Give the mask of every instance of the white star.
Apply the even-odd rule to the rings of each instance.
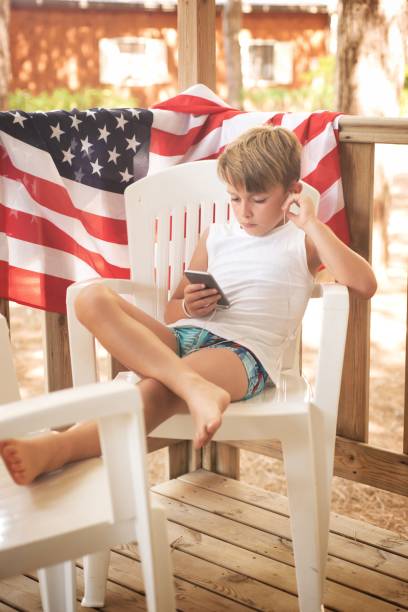
[[[119,117],[120,118],[116,118],[117,122],[117,127],[119,127],[124,130],[124,127],[125,125],[128,121],[124,119],[122,112]]]
[[[81,122],[82,124],[82,120],[81,120],[75,115],[74,114],[71,118],[72,123],[71,126],[79,131],[79,127],[78,127]]]
[[[103,167],[104,166],[100,166],[98,162],[98,160],[97,158],[95,162],[90,162],[91,165],[93,169],[92,172],[92,174],[98,174],[98,176],[101,176],[100,171]]]
[[[85,139],[81,140],[82,145],[81,150],[82,151],[84,151],[89,157],[90,153],[90,149],[91,149],[93,145],[90,142],[89,144],[88,135]]]
[[[141,112],[140,110],[133,109],[129,109],[129,110],[133,117],[136,116],[137,119],[139,119],[139,116]]]
[[[119,172],[122,176],[121,182],[129,182],[129,181],[133,176],[133,174],[129,173],[127,169],[125,169],[125,172]]]
[[[98,130],[100,133],[100,135],[98,139],[99,140],[103,139],[105,142],[106,144],[107,142],[107,138],[110,134],[111,133],[107,130],[106,125],[101,129],[102,128],[98,128]]]
[[[115,164],[117,164],[117,159],[120,155],[116,150],[116,145],[112,150],[108,150],[109,156],[108,163],[112,161]]]
[[[13,114],[14,113],[11,113],[14,118],[13,120],[13,124],[17,123],[21,125],[24,129],[24,127],[23,123],[28,119],[24,117],[17,111]]]
[[[50,126],[52,131],[51,139],[52,138],[56,138],[60,143],[60,139],[61,135],[65,133],[64,131],[60,129],[60,124],[58,123],[57,122],[57,126]]]
[[[86,112],[86,116],[91,116],[94,120],[95,118],[96,111],[92,110],[87,110]]]
[[[126,150],[131,149],[135,152],[138,145],[142,144],[136,140],[136,139],[134,135],[132,139],[126,139],[128,143]]]
[[[69,163],[70,167],[72,164],[72,160],[75,156],[76,155],[72,154],[70,147],[66,150],[62,150],[63,155],[63,159],[62,162],[66,162]]]

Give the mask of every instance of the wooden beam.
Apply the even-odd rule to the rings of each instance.
[[[216,77],[215,56],[215,0],[179,0],[178,5],[178,83],[181,91],[194,84],[201,83],[207,85],[210,89],[215,90]]]
[[[408,456],[403,454],[371,446],[367,444],[347,439],[337,436],[335,454],[334,475],[401,495],[408,496]],[[255,442],[241,441],[227,442],[231,446],[283,460],[280,441],[273,440],[271,441],[259,441]]]
[[[408,144],[408,119],[404,118],[371,118],[356,116],[345,116],[339,118],[339,137],[341,142],[367,143],[404,144]]]
[[[364,442],[368,441],[369,396],[370,318],[370,301],[360,299],[350,294],[350,309],[348,331],[344,363],[337,432],[341,436]],[[373,213],[374,144],[341,143],[341,169],[345,203],[351,234],[351,247],[365,259],[371,262],[371,248]]]
[[[43,320],[43,332],[44,348],[45,368],[46,390],[49,392],[70,387],[72,387],[72,379],[68,338],[67,316],[57,313],[45,312]]]

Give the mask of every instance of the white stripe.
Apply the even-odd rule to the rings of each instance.
[[[338,146],[332,124],[328,123],[323,131],[303,146],[302,151],[301,176],[306,176],[316,168],[321,159]]]
[[[342,183],[340,179],[332,184],[321,196],[319,204],[319,209],[318,216],[321,221],[325,223],[335,214],[344,208],[344,203]]]
[[[105,217],[114,219],[125,220],[125,211],[124,198],[123,194],[114,193],[91,187],[63,177],[61,177],[63,184],[67,190],[75,207],[82,211]]]
[[[122,267],[128,267],[129,265],[127,245],[120,245],[99,239],[94,237],[88,233],[80,221],[71,217],[56,212],[42,206],[33,200],[22,184],[10,179],[2,177],[0,182],[1,188],[1,202],[12,210],[23,212],[33,216],[33,222],[39,217],[48,220],[55,226],[67,234],[82,247],[91,252],[100,254],[108,263]]]
[[[45,180],[51,181],[62,186],[62,180],[52,159],[49,153],[43,150],[23,142],[0,130],[0,140],[7,152],[14,166],[20,170],[39,177]]]
[[[182,135],[188,133],[192,128],[203,125],[207,120],[208,116],[207,114],[195,116],[191,114],[161,109],[152,109],[153,117],[152,127],[175,135]]]
[[[90,279],[99,276],[95,270],[80,259],[68,253],[44,246],[26,242],[0,233],[0,260],[7,262],[12,266],[34,272],[46,274],[60,278],[75,281]]]
[[[237,115],[224,121],[221,126],[213,130],[208,134],[198,143],[188,149],[184,155],[170,156],[150,154],[149,163],[149,170],[148,174],[152,174],[160,170],[177,163],[193,161],[206,157],[217,152],[223,146],[230,142],[250,128],[263,124],[272,118],[277,113],[261,112],[253,112]]]

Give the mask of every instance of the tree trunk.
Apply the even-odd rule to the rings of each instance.
[[[0,109],[7,109],[7,102],[8,86],[10,78],[10,60],[9,43],[8,28],[10,8],[9,5],[9,0],[0,0]]]
[[[338,85],[337,109],[344,113],[371,116],[399,116],[399,101],[404,78],[404,49],[403,26],[407,12],[407,0],[340,0],[338,6],[339,17],[338,26],[338,49],[337,53]]]
[[[408,0],[339,0],[338,7],[337,89],[337,110],[349,114],[384,117],[400,116],[400,98],[404,80],[406,31],[408,19]],[[377,144],[374,192],[374,219],[379,224],[382,241],[382,256],[384,263],[388,264],[388,237],[387,228],[391,201],[390,180],[393,170],[387,167],[387,147]]]
[[[238,108],[242,108],[242,82],[241,59],[239,39],[239,34],[241,27],[242,4],[241,0],[226,0],[223,11],[223,23],[224,45],[226,72],[226,79],[228,90],[228,101],[231,106]]]

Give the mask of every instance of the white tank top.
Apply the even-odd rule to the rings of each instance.
[[[235,341],[251,350],[260,361],[273,381],[277,384],[281,367],[281,360],[288,338],[297,332],[313,287],[313,277],[308,270],[305,243],[305,233],[290,222],[276,228],[266,235],[261,237],[248,235],[236,222],[229,224],[214,224],[210,226],[207,242],[208,269],[227,296],[231,305],[229,309],[218,309],[207,318],[187,318],[176,321],[172,326],[195,326],[204,328],[225,339]]]

